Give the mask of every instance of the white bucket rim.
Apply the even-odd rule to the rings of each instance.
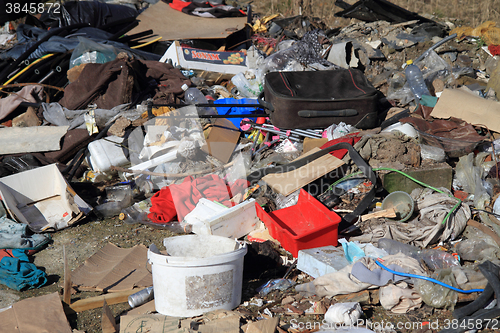
[[[205,266],[213,266],[236,261],[242,258],[247,252],[247,247],[246,243],[234,240],[238,246],[235,250],[228,252],[215,255],[208,257],[199,258],[193,257],[186,257],[165,255],[151,250],[151,245],[148,251],[148,262],[151,264],[156,264],[175,267],[187,267],[194,266],[198,267]],[[214,236],[210,235],[210,237],[217,237],[226,238],[221,236]],[[187,236],[198,236],[196,235],[184,235]],[[179,238],[183,236],[175,236]]]

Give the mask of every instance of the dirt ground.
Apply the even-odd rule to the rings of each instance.
[[[147,246],[154,244],[161,246],[164,238],[172,236],[171,232],[163,230],[154,229],[150,227],[138,224],[133,225],[125,224],[117,218],[113,218],[99,221],[95,218],[88,218],[77,225],[52,234],[52,243],[48,246],[33,256],[35,265],[44,269],[48,276],[49,282],[40,289],[16,292],[0,284],[0,308],[10,305],[9,299],[18,300],[48,294],[57,291],[62,292],[62,286],[64,275],[63,246],[65,247],[69,266],[72,271],[81,265],[92,255],[109,242],[124,248],[128,248],[138,244],[143,244]],[[90,310],[79,313],[76,317],[69,317],[70,323],[72,327],[89,333],[101,331],[101,308],[94,310]],[[109,306],[117,317],[121,312],[130,308],[127,302]],[[99,295],[97,292],[81,292],[72,296],[72,303],[76,300]]]

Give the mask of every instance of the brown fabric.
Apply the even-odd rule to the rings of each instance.
[[[87,64],[77,79],[66,87],[63,98],[58,102],[63,106],[71,110],[85,109],[89,103],[95,103],[98,108],[109,109],[121,104],[129,103],[153,90],[155,103],[176,103],[176,97],[183,96],[182,84],[191,85],[191,81],[185,77],[180,71],[169,64],[153,61],[149,61],[117,59],[104,64]]]
[[[420,131],[440,137],[470,142],[478,142],[484,140],[485,138],[477,133],[472,125],[460,119],[451,117],[449,120],[441,119],[436,119],[426,120],[415,117],[408,117],[399,120],[403,123],[409,123],[415,126]]]
[[[77,80],[70,84],[65,88],[64,97],[58,102],[63,106],[71,110],[85,109],[89,103],[96,103],[98,108],[109,109],[120,104],[129,103],[131,100],[131,95],[127,92],[131,91],[130,86],[134,84],[131,76],[129,64],[126,59],[116,59],[112,61],[104,64],[88,64],[82,71]]]
[[[72,129],[74,130],[69,130],[61,140],[61,150],[52,152],[48,152],[44,154],[46,158],[52,161],[57,161],[61,163],[66,163],[74,157],[77,152],[81,149],[85,147],[92,141],[92,137],[90,137],[88,131],[85,129]]]
[[[183,98],[184,94],[184,90],[181,88],[185,83],[189,86],[192,85],[191,81],[184,76],[179,69],[173,67],[171,64],[163,63],[156,61],[139,61],[147,67],[146,78],[149,79],[154,79],[158,84],[153,99],[155,103],[177,103],[176,98]]]
[[[429,119],[434,108],[433,107],[425,106],[424,106],[420,104],[415,112],[417,114],[421,116],[425,119]]]

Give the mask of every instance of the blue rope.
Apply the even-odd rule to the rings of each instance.
[[[482,292],[485,290],[483,289],[477,289],[465,290],[459,289],[444,283],[438,280],[431,278],[419,275],[399,272],[392,270],[382,264],[377,260],[376,259],[376,264],[385,270],[393,274],[406,277],[410,277],[424,280],[432,282],[440,285],[444,287],[448,288],[457,292],[464,293]]]

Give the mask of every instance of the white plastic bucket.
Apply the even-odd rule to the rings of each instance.
[[[148,260],[152,267],[153,285],[156,311],[164,315],[180,317],[192,317],[217,309],[232,310],[240,304],[241,300],[243,273],[243,258],[247,251],[246,245],[229,238],[211,235],[184,235],[164,239],[164,245],[169,255],[164,255],[159,252],[155,245],[150,246],[148,253]]]

